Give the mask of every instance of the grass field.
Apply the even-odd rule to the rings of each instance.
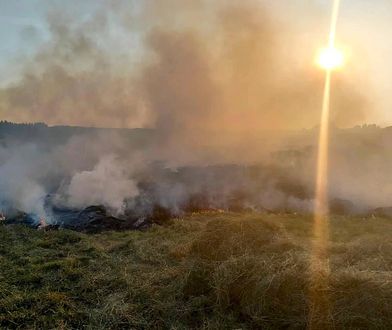
[[[152,329],[275,329],[279,328],[302,329],[307,327],[309,311],[309,264],[312,242],[312,218],[295,215],[273,215],[218,213],[203,213],[172,220],[166,226],[155,226],[145,232],[109,232],[91,235],[67,231],[42,232],[19,226],[0,227],[0,328],[117,329],[125,328]],[[392,221],[380,218],[363,218],[333,217],[330,225],[331,243],[328,249],[331,271],[327,293],[331,305],[329,327],[340,329],[390,329],[392,325]]]

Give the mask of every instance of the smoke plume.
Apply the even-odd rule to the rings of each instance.
[[[90,131],[86,134],[78,132],[48,141],[43,138],[27,143],[4,137],[4,145],[1,150],[0,183],[3,204],[38,214],[45,213],[43,201],[49,193],[55,195],[57,203],[77,209],[92,204],[102,204],[119,214],[132,204],[134,208],[147,203],[143,198],[178,211],[204,196],[206,204],[217,208],[232,205],[231,199],[244,200],[250,208],[256,205],[269,209],[311,210],[314,179],[314,159],[317,137],[314,130],[294,133],[300,129],[314,127],[319,120],[324,74],[310,65],[297,62],[304,51],[295,47],[296,36],[290,20],[284,21],[266,1],[157,1],[147,0],[138,5],[133,1],[103,1],[99,8],[87,18],[79,19],[54,7],[48,14],[49,38],[31,59],[26,60],[21,78],[0,91],[0,113],[3,119],[19,122],[44,122],[50,125],[126,128],[149,128],[148,138],[129,137],[123,130]],[[380,145],[374,157],[367,159],[368,151],[348,134],[335,139],[333,161],[336,165],[331,176],[331,193],[338,198],[346,198],[371,206],[385,205],[392,191],[389,184],[379,197],[372,193],[380,181],[391,178],[386,164],[390,164],[390,152]],[[364,121],[367,103],[359,87],[354,87],[352,77],[342,74],[334,82],[333,109],[332,120],[334,125],[346,127]],[[226,176],[207,166],[221,164],[251,165],[264,163],[258,170],[265,174],[254,174],[252,168],[230,171]],[[376,174],[366,170],[374,166],[380,169]],[[355,176],[352,170],[353,164],[359,164]],[[283,150],[284,157],[273,158]],[[271,172],[271,165],[280,169]]]

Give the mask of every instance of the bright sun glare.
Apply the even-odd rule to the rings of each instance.
[[[344,55],[342,51],[333,47],[329,47],[321,50],[318,56],[317,62],[319,66],[327,70],[334,70],[339,68],[343,66],[344,64]]]

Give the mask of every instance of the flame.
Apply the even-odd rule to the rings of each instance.
[[[39,230],[44,229],[48,226],[46,220],[44,218],[40,218],[38,228]]]

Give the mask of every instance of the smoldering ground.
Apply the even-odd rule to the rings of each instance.
[[[1,187],[3,204],[26,211],[46,215],[43,202],[48,194],[53,195],[56,203],[77,209],[92,204],[103,204],[115,213],[122,213],[128,208],[146,210],[156,203],[177,212],[186,208],[197,200],[206,207],[227,208],[233,199],[242,200],[242,205],[270,209],[311,210],[314,181],[315,145],[317,141],[317,130],[295,133],[299,129],[315,126],[318,122],[323,85],[323,74],[314,68],[299,64],[288,46],[295,40],[289,21],[276,20],[274,9],[265,1],[186,1],[171,0],[163,2],[145,1],[142,7],[131,1],[104,1],[94,14],[82,20],[53,7],[47,16],[51,35],[32,59],[25,60],[22,77],[0,91],[1,116],[7,120],[30,122],[40,121],[52,124],[125,128],[140,127],[151,128],[149,142],[138,145],[122,134],[114,133],[72,134],[61,141],[16,141],[5,138],[1,152]],[[332,197],[353,200],[364,207],[387,206],[391,194],[391,174],[387,171],[392,157],[385,144],[391,133],[384,131],[369,139],[378,146],[373,150],[368,149],[369,136],[356,140],[341,133],[335,143],[330,188]],[[352,83],[358,77],[342,74],[334,82],[335,89],[332,119],[335,125],[349,126],[365,119],[369,107],[360,87]],[[233,168],[207,167],[217,164],[236,164]],[[254,174],[254,168],[242,167],[251,164],[262,164]],[[381,194],[373,191],[382,182],[384,189]],[[283,150],[290,151],[282,157],[271,157]]]

